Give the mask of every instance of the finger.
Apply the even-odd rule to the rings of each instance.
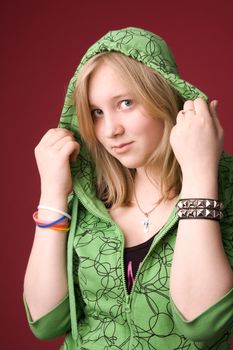
[[[196,98],[198,99],[194,100],[194,105],[196,112],[200,117],[205,118],[211,118],[210,111],[209,113],[209,108],[207,103],[204,99],[200,98]]]
[[[77,156],[79,153],[80,149],[80,145],[75,141],[69,141],[67,142],[66,142],[62,148],[61,147],[60,154],[63,155],[63,156],[71,159],[72,156],[72,161],[75,161]]]
[[[77,160],[77,158],[80,152],[80,146],[78,143],[78,146],[76,150],[71,154],[70,159],[71,162],[76,162]]]
[[[69,130],[64,128],[52,128],[50,129],[45,133],[41,139],[42,139],[42,140],[50,137],[56,133],[56,134],[59,133],[64,133],[62,132],[66,133],[64,132],[69,133],[73,133]]]
[[[52,146],[56,144],[59,140],[67,136],[73,136],[73,133],[69,130],[61,128],[53,128],[55,129],[50,129],[44,136],[41,140],[41,145]]]
[[[183,121],[185,120],[184,117],[183,110],[180,110],[177,115],[176,120],[177,125],[179,123],[185,122]]]
[[[216,100],[214,100],[210,102],[209,109],[214,122],[217,129],[218,130],[220,131],[223,130],[218,117],[217,111],[218,105],[218,101]]]
[[[51,136],[55,134],[56,130],[55,128],[52,128],[48,130],[43,136],[40,141],[41,144],[45,143]]]
[[[210,102],[209,109],[212,116],[212,117],[217,118],[218,118],[217,113],[218,101],[216,100],[214,100]]]
[[[67,142],[71,142],[75,141],[74,137],[68,134],[69,135],[62,135],[62,138],[60,135],[60,138],[59,138],[52,144],[49,146],[56,150],[59,151],[62,149]]]
[[[184,103],[183,110],[188,112],[185,112],[185,114],[189,112],[191,110],[192,112],[192,109],[195,113],[195,110],[194,101],[190,100],[188,100]]]

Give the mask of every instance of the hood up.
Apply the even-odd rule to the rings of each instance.
[[[77,165],[72,165],[72,174],[79,174],[79,189],[86,198],[86,194],[93,199],[93,190],[92,185],[93,181],[93,167],[89,156],[81,140],[78,127],[78,117],[74,107],[72,98],[75,88],[76,80],[79,72],[87,61],[92,57],[99,53],[107,51],[113,51],[121,53],[141,62],[160,73],[179,93],[185,100],[193,100],[199,97],[208,99],[206,95],[190,83],[180,78],[177,66],[173,55],[166,43],[161,37],[151,32],[138,28],[131,27],[118,30],[114,30],[109,32],[101,38],[87,50],[69,84],[60,121],[59,126],[73,131],[78,141],[81,145],[81,150]]]
[[[87,61],[92,57],[99,53],[107,51],[115,51],[131,57],[141,62],[160,73],[183,97],[186,100],[201,97],[207,100],[207,96],[195,87],[186,81],[180,78],[175,60],[170,50],[164,40],[160,37],[148,31],[142,29],[129,27],[123,29],[111,31],[98,40],[95,44],[91,46],[83,57],[74,75],[69,84],[61,117],[59,127],[65,128],[72,131],[75,135],[76,139],[80,144],[80,153],[76,163],[72,162],[71,167],[74,191],[72,204],[72,217],[68,241],[67,261],[68,273],[68,283],[70,307],[72,335],[73,339],[77,339],[78,334],[77,325],[77,314],[74,285],[73,280],[73,242],[76,230],[78,215],[78,205],[79,201],[90,211],[98,214],[99,217],[105,220],[110,220],[106,209],[101,201],[97,200],[93,186],[93,180],[95,176],[94,169],[91,159],[81,139],[78,126],[78,117],[74,106],[72,97],[75,89],[75,83],[79,72]]]

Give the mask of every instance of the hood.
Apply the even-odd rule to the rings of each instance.
[[[206,95],[190,83],[180,78],[177,66],[173,55],[166,43],[161,37],[153,33],[139,28],[130,27],[122,29],[110,31],[89,48],[83,57],[76,71],[69,84],[60,121],[59,126],[73,131],[76,137],[77,141],[81,144],[81,148],[77,163],[71,165],[72,173],[74,180],[74,188],[77,189],[82,197],[90,202],[88,199],[94,200],[92,183],[94,174],[93,169],[93,165],[86,149],[81,140],[78,127],[78,118],[73,103],[72,98],[78,73],[89,59],[99,53],[107,51],[115,51],[131,57],[141,62],[160,73],[183,97],[186,100],[190,99],[193,100],[198,97],[202,97],[206,100],[208,99]],[[78,175],[79,181],[77,183],[75,174]],[[98,207],[100,203],[96,203]]]

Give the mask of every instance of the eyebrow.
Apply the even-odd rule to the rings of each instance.
[[[128,92],[126,91],[125,93],[117,95],[111,97],[111,100],[116,100],[122,98],[123,98],[129,95],[132,96],[133,94],[132,92]],[[96,105],[94,105],[90,104],[90,108],[94,108],[98,106]]]

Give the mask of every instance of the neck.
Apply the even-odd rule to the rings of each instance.
[[[161,197],[160,186],[160,181],[158,176],[151,177],[144,171],[146,170],[139,168],[141,169],[137,169],[134,185],[134,190],[136,194],[138,201],[142,207],[149,210]],[[133,198],[133,202],[135,203],[135,198]]]

